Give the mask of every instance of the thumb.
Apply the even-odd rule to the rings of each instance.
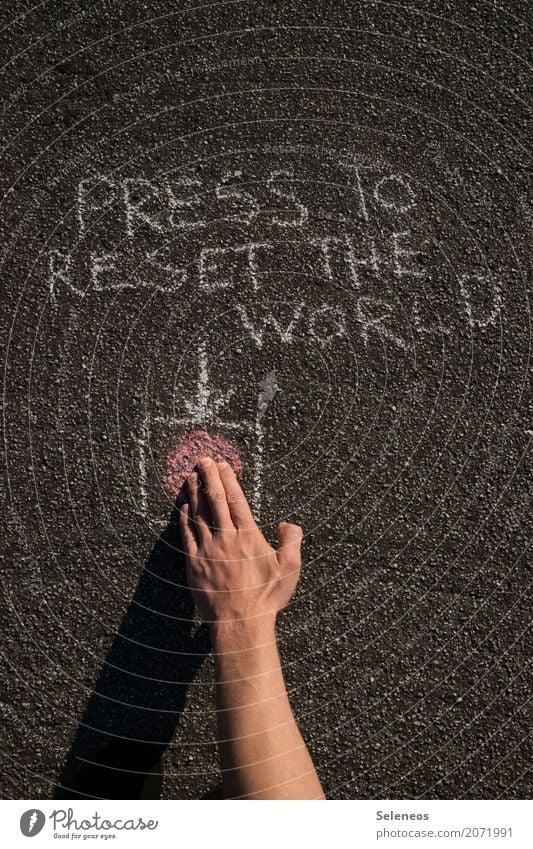
[[[303,532],[301,527],[297,525],[284,522],[280,522],[277,527],[278,552],[277,553],[280,566],[285,570],[294,570],[299,568],[301,560],[301,544],[303,536]]]

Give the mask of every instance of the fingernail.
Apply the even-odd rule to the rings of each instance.
[[[212,461],[211,462],[211,458],[207,457],[202,457],[199,462],[201,466],[205,467],[210,465]]]
[[[221,468],[223,468],[227,466],[228,464],[225,460],[221,460],[218,462],[218,466]]]
[[[193,484],[197,483],[198,479],[197,473],[195,472],[191,472],[188,476],[188,481],[192,483]]]

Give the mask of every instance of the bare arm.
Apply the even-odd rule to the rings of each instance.
[[[269,545],[257,527],[236,476],[229,465],[204,458],[199,462],[200,476],[194,472],[189,478],[189,503],[182,508],[180,518],[187,563],[188,580],[203,618],[210,623],[216,670],[216,697],[219,740],[225,795],[230,798],[267,799],[323,799],[324,795],[310,756],[294,719],[287,695],[276,644],[275,623],[277,613],[290,600],[299,576],[302,531],[298,526],[283,523],[278,526],[278,551]]]

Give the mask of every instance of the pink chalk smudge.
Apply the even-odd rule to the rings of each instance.
[[[238,476],[242,470],[242,461],[236,448],[232,443],[220,436],[211,434],[204,430],[198,429],[183,437],[175,450],[168,454],[165,461],[164,474],[164,485],[168,492],[180,502],[184,500],[186,493],[184,485],[188,476],[202,456],[211,456],[216,460],[227,460]]]

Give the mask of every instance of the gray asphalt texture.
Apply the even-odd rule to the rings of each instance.
[[[195,427],[224,436],[237,446],[244,463],[243,482],[269,539],[279,518],[303,523],[304,565],[298,591],[279,622],[280,646],[290,699],[329,798],[520,798],[527,794],[529,525],[527,373],[531,336],[527,278],[531,209],[528,196],[527,3],[437,2],[232,2],[197,5],[191,2],[6,2],[2,3],[2,281],[4,512],[6,532],[1,557],[4,618],[2,693],[2,793],[5,798],[67,797],[84,760],[94,760],[109,739],[153,741],[164,754],[164,798],[200,798],[218,782],[211,656],[186,592],[172,500],[161,484],[166,455]]]

